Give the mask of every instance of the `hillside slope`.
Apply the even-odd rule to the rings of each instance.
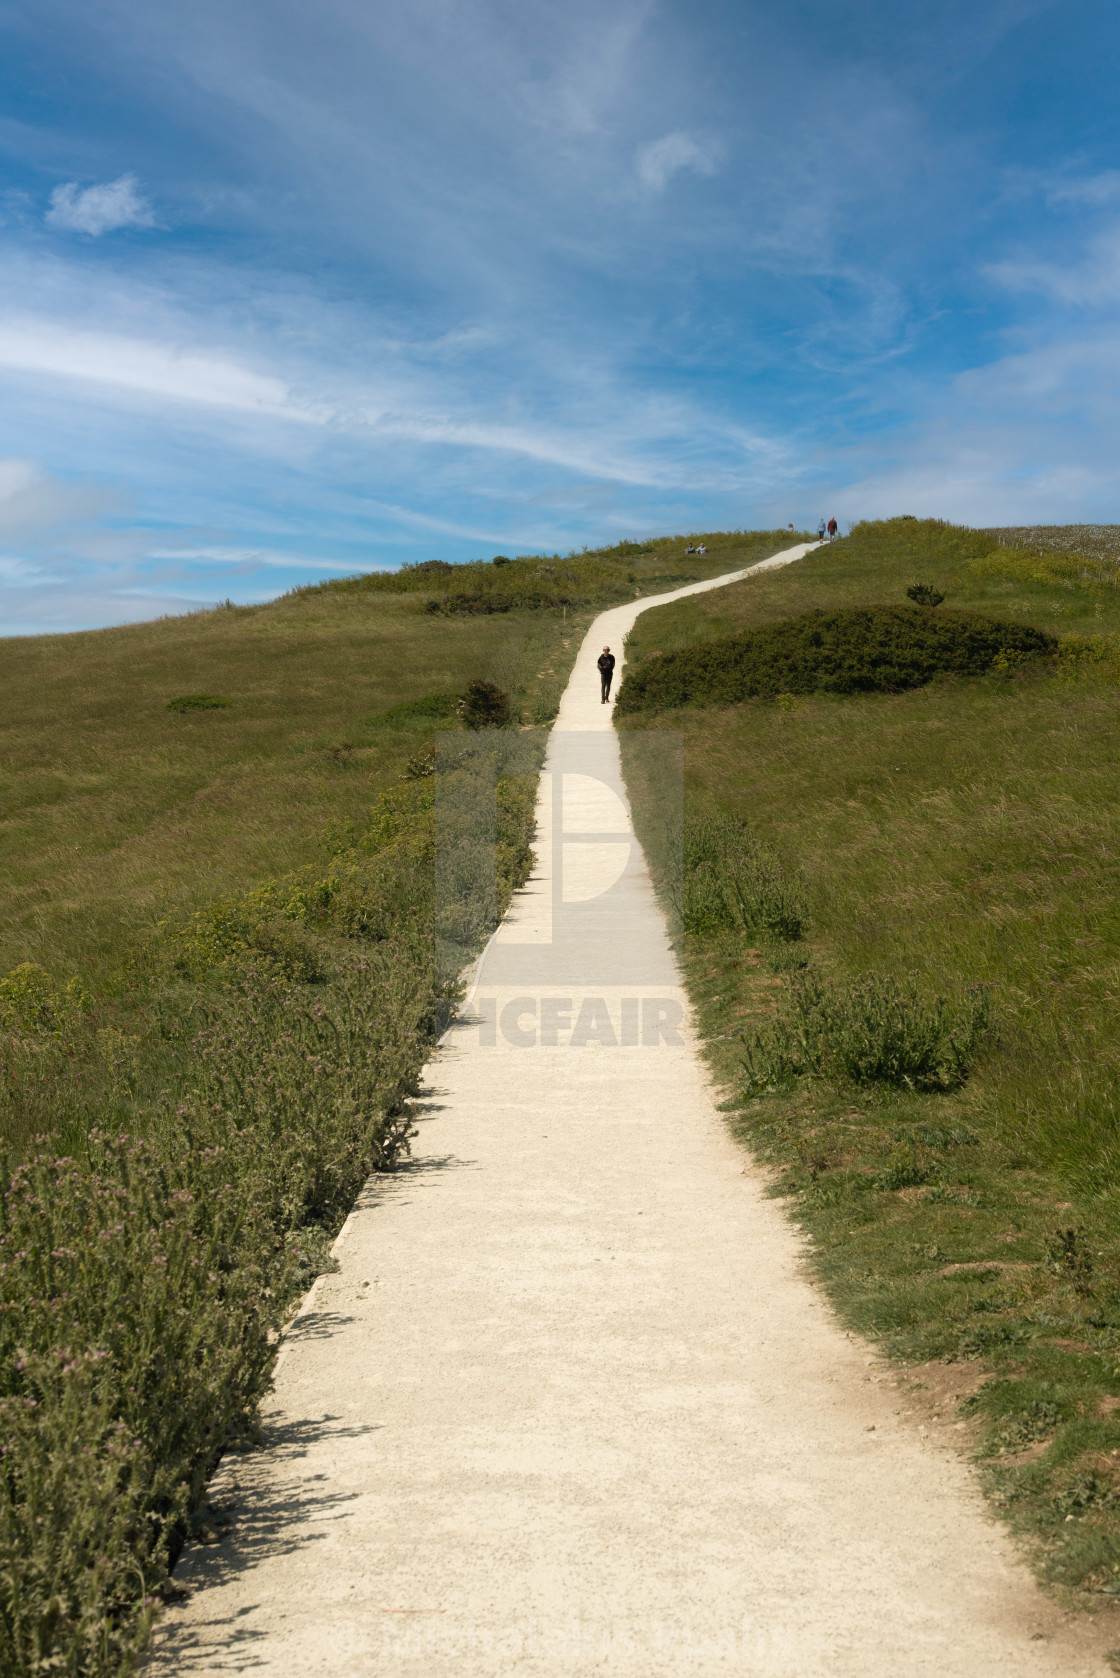
[[[907,588],[921,581],[945,594],[944,610],[978,610],[1058,636],[1056,655],[996,659],[987,674],[943,677],[904,694],[799,694],[630,717],[622,726],[680,733],[685,753],[684,950],[690,986],[741,1135],[781,1169],[780,1188],[814,1237],[815,1265],[847,1320],[912,1366],[932,1403],[979,1450],[990,1492],[1028,1540],[1048,1578],[1106,1599],[1120,1590],[1120,1233],[1120,1052],[1115,1037],[1120,941],[1120,607],[1115,563],[1004,547],[995,535],[902,520],[861,527],[779,578],[763,576],[702,599],[644,615],[628,652],[639,663],[813,610],[905,604]],[[629,752],[639,810],[657,794],[641,782],[642,756]]]

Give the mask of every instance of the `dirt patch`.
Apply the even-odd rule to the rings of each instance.
[[[897,1384],[901,1403],[900,1414],[922,1430],[935,1433],[942,1443],[963,1454],[972,1455],[984,1427],[984,1418],[960,1416],[960,1406],[992,1377],[992,1372],[976,1361],[946,1363],[934,1361],[898,1371]]]

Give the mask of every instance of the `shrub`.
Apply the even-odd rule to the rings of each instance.
[[[933,608],[943,603],[945,596],[930,585],[918,583],[907,588],[906,593],[908,598],[918,605]]]
[[[503,728],[508,726],[511,718],[511,708],[509,694],[492,681],[477,679],[469,683],[459,708],[459,715],[468,729]]]
[[[309,868],[219,900],[161,932],[162,947],[181,978],[162,1004],[165,1057],[153,1100],[116,1102],[124,1127],[81,1128],[70,1155],[41,1139],[31,1158],[1,1160],[0,1231],[0,1670],[14,1678],[52,1671],[101,1678],[135,1669],[174,1549],[204,1501],[207,1477],[230,1438],[252,1432],[258,1403],[270,1384],[277,1335],[296,1296],[329,1261],[329,1243],[369,1172],[392,1166],[413,1131],[408,1100],[431,1044],[446,1023],[457,992],[456,976],[442,977],[436,954],[431,781],[402,781],[387,790],[326,870]],[[42,1084],[44,1111],[55,1110],[82,1020],[42,970],[28,966],[0,980],[0,1002],[29,1035],[12,1065],[24,1084]],[[531,864],[534,774],[497,774],[497,898],[472,933],[482,939]],[[536,748],[518,735],[520,764]]]
[[[675,652],[630,668],[623,682],[615,709],[623,714],[665,710],[681,706],[737,703],[749,697],[773,698],[782,693],[895,692],[922,685],[940,674],[982,674],[997,656],[1010,650],[1025,654],[1054,652],[1057,642],[1033,627],[1000,622],[980,614],[959,612],[935,613],[918,606],[886,606],[811,612],[798,617]]]
[[[744,1066],[748,1094],[779,1086],[807,1072],[863,1084],[883,1083],[930,1090],[953,1090],[965,1081],[972,1054],[989,1021],[987,992],[976,989],[952,1003],[944,997],[923,995],[913,974],[904,981],[877,972],[851,980],[829,981],[814,967],[790,976],[777,1018],[744,1040]]]
[[[191,694],[172,699],[165,705],[167,710],[180,713],[226,708],[232,703],[227,699],[207,694]]]
[[[801,937],[804,915],[799,884],[783,867],[777,856],[738,819],[714,812],[686,819],[682,850],[682,886],[679,912],[684,932],[705,935],[732,928],[792,941]]]
[[[73,979],[64,987],[58,987],[44,969],[36,963],[22,963],[0,979],[0,1029],[22,1036],[45,1034],[60,1037],[80,1012],[84,998],[78,981]]]

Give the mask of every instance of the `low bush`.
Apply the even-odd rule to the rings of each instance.
[[[615,708],[621,714],[662,711],[688,705],[725,705],[753,697],[774,698],[783,693],[821,693],[894,692],[920,686],[943,674],[974,675],[985,673],[1001,654],[1051,654],[1058,646],[1054,638],[1029,626],[1002,622],[976,613],[932,611],[922,606],[885,606],[810,612],[798,617],[683,649],[628,668]]]
[[[918,605],[932,608],[942,604],[945,598],[944,594],[930,585],[922,583],[917,583],[907,588],[906,593],[907,597]]]
[[[0,1163],[6,1185],[0,1211],[0,1668],[12,1678],[55,1672],[100,1678],[135,1669],[176,1548],[205,1500],[205,1483],[225,1445],[254,1429],[257,1408],[270,1383],[277,1335],[299,1292],[327,1265],[330,1243],[368,1172],[389,1167],[409,1145],[410,1097],[428,1050],[452,1010],[458,980],[437,958],[433,778],[401,780],[381,795],[362,829],[338,834],[328,867],[303,869],[163,926],[155,958],[168,980],[150,1020],[159,1078],[113,1086],[117,1050],[77,987],[58,987],[29,964],[0,980],[0,1048],[27,1115],[72,1115],[70,1147],[55,1135]],[[495,886],[484,917],[472,901],[468,932],[478,945],[531,865],[533,773],[507,774],[494,738],[463,740],[464,774],[479,759],[484,787],[497,790]],[[531,771],[534,742],[517,734],[518,765]],[[67,1078],[83,1083],[85,1105],[68,1105]]]
[[[954,1000],[923,994],[913,976],[903,981],[878,972],[847,980],[829,980],[814,966],[789,976],[776,1018],[751,1031],[744,1041],[745,1090],[748,1095],[779,1087],[806,1073],[865,1085],[879,1083],[921,1090],[952,1090],[964,1083],[973,1053],[988,1024],[989,1009],[986,991],[978,988]]]
[[[475,730],[487,728],[503,728],[508,726],[511,718],[510,695],[494,682],[483,679],[475,679],[469,683],[459,708],[459,715],[467,728]]]

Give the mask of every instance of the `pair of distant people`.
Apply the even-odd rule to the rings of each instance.
[[[708,551],[704,542],[697,545],[689,544],[685,550],[686,554],[705,555]]]
[[[832,518],[826,523],[823,516],[819,522],[817,535],[819,541],[823,542],[827,536],[829,541],[835,541],[839,533],[839,527],[836,519]]]

